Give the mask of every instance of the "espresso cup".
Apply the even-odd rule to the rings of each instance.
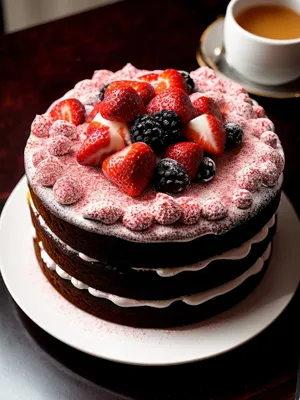
[[[224,44],[227,63],[246,78],[257,83],[267,85],[277,85],[286,83],[295,79],[300,76],[300,38],[284,40],[271,39],[255,35],[242,28],[236,21],[236,16],[244,10],[250,7],[261,5],[282,5],[300,13],[300,0],[231,0],[227,8],[224,23]]]

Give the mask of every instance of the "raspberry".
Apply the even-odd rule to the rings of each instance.
[[[39,164],[36,170],[35,175],[35,179],[37,183],[43,186],[49,187],[54,185],[57,180],[59,179],[63,172],[63,167],[61,163],[53,156],[49,156],[41,162]]]
[[[32,123],[31,128],[31,133],[36,136],[40,138],[45,138],[49,136],[49,131],[53,121],[52,121],[51,117],[45,114],[41,115],[36,115],[36,116]]]
[[[219,220],[225,218],[228,212],[228,211],[220,201],[213,199],[207,201],[203,204],[202,211],[202,216],[207,219],[211,221]]]
[[[153,221],[153,217],[147,208],[143,206],[138,205],[134,205],[129,208],[125,213],[123,219],[123,225],[127,227],[129,229],[135,231],[142,231],[147,229],[152,225]]]
[[[177,200],[177,202],[181,208],[182,214],[179,220],[179,222],[184,224],[187,225],[192,225],[197,223],[201,215],[201,209],[198,203],[194,200],[190,198],[186,197],[182,197]]]
[[[277,136],[274,132],[270,131],[266,131],[261,135],[260,139],[265,143],[271,147],[275,149],[276,149],[278,141],[277,138]]]
[[[108,225],[114,224],[118,220],[119,220],[123,213],[121,209],[115,205],[110,201],[101,201],[90,204],[83,214],[84,218],[94,220],[96,220]]]
[[[247,190],[243,189],[238,189],[234,192],[233,199],[232,197],[233,202],[238,208],[242,209],[246,209],[252,206],[253,200],[252,194]]]
[[[53,193],[55,200],[59,203],[63,205],[70,205],[75,203],[79,201],[83,195],[83,190],[79,182],[73,178],[68,176],[66,176],[61,178],[56,181],[53,187]]]
[[[158,193],[156,197],[155,201],[153,205],[153,215],[155,219],[159,224],[166,225],[172,224],[176,222],[181,216],[181,209],[174,199],[166,194]]]
[[[36,152],[35,152],[32,157],[32,162],[34,166],[35,167],[36,167],[45,159],[49,156],[49,153],[45,150],[41,150]]]
[[[254,166],[248,166],[250,167],[246,167],[237,173],[237,181],[240,188],[245,189],[251,192],[258,190],[262,182],[260,172],[258,168]]]
[[[275,185],[277,183],[280,176],[280,171],[273,162],[269,161],[267,161],[259,165],[260,172],[262,177],[262,181],[265,186],[271,187]]]

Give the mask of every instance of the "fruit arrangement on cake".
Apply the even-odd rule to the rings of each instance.
[[[91,79],[83,80],[33,120],[25,152],[25,166],[29,190],[28,199],[33,226],[35,252],[39,263],[46,277],[59,293],[76,306],[102,319],[131,326],[163,328],[193,323],[215,315],[231,307],[251,293],[262,278],[268,266],[276,223],[276,212],[279,204],[283,177],[284,154],[273,124],[266,116],[263,108],[252,100],[239,84],[219,78],[210,68],[202,67],[190,73],[173,69],[145,71],[128,64],[116,73],[106,70],[95,71]]]

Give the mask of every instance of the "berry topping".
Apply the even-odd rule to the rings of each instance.
[[[182,76],[183,78],[187,89],[187,93],[191,93],[193,90],[195,86],[194,82],[190,75],[187,71],[178,71]]]
[[[214,116],[210,114],[205,114],[200,116],[199,116],[190,121],[183,131],[183,136],[190,141],[197,143],[202,147],[204,151],[210,154],[220,156],[223,152],[226,139],[226,134],[221,122]]]
[[[41,150],[36,152],[35,152],[32,157],[32,162],[34,166],[35,167],[36,167],[45,159],[49,156],[49,154],[47,150]]]
[[[197,172],[195,179],[195,181],[200,182],[208,182],[213,179],[216,173],[216,167],[214,162],[211,158],[207,157],[204,157]]]
[[[271,147],[275,149],[276,149],[278,143],[277,136],[274,132],[270,131],[266,131],[261,135],[260,139],[265,143]]]
[[[72,144],[71,140],[64,136],[58,135],[60,136],[51,137],[48,142],[47,144],[47,148],[49,153],[54,156],[61,156],[67,154],[70,150]]]
[[[101,125],[109,127],[109,128],[111,132],[115,131],[115,133],[117,133],[121,136],[125,143],[127,145],[131,144],[130,133],[129,129],[126,123],[114,121],[110,121],[106,119],[103,118],[100,113],[98,113],[93,120],[93,124],[90,124],[89,128],[88,128],[86,133],[87,135],[91,134],[94,130],[93,126],[95,126],[94,123],[100,123]]]
[[[94,90],[87,93],[85,93],[79,97],[80,102],[84,105],[86,106],[88,105],[95,106],[99,101],[99,93],[97,89],[94,89]]]
[[[264,161],[269,161],[275,164],[279,171],[282,172],[284,168],[285,161],[283,157],[278,151],[274,149],[270,149],[270,150],[263,154],[259,159],[259,161],[266,162]]]
[[[156,222],[163,225],[167,225],[175,223],[181,216],[181,209],[174,199],[166,194],[158,193],[156,196],[155,202],[153,204],[153,208],[152,213],[154,217]]]
[[[97,166],[101,166],[102,162],[110,155],[117,151],[121,150],[124,146],[124,142],[120,135],[114,130],[112,130],[108,127],[94,121],[90,125],[88,129],[88,136],[82,144],[80,148],[77,153],[77,159],[78,163],[84,165]]]
[[[223,120],[223,117],[221,112],[219,108],[213,99],[209,97],[203,96],[199,96],[196,100],[192,102],[199,115],[206,114],[211,114],[213,115],[221,121]]]
[[[181,164],[174,160],[166,158],[159,161],[156,168],[153,178],[155,189],[159,192],[179,193],[185,190],[185,188],[189,185],[190,181],[187,173],[185,169]]]
[[[101,201],[92,203],[84,210],[83,215],[86,219],[96,220],[108,225],[114,224],[118,220],[120,219],[123,214],[122,210],[118,207],[111,201]]]
[[[258,168],[254,166],[248,166],[250,167],[246,167],[237,173],[237,181],[238,185],[240,188],[248,190],[248,191],[253,192],[259,189],[261,185],[262,181],[260,172]]]
[[[137,142],[143,142],[150,146],[153,151],[160,151],[163,147],[163,130],[159,122],[156,121],[154,117],[147,114],[145,114],[135,120],[130,130],[131,141],[134,143]]]
[[[259,165],[260,172],[262,177],[262,181],[263,185],[270,187],[274,186],[277,183],[280,176],[280,171],[273,162],[269,161],[267,161]]]
[[[71,123],[64,120],[56,120],[51,127],[49,133],[50,137],[60,136],[64,136],[71,140],[76,140],[78,136],[77,130],[75,125]]]
[[[225,124],[224,126],[226,133],[226,139],[225,148],[227,149],[231,149],[241,144],[243,137],[244,134],[242,129],[240,125],[236,123],[232,122]]]
[[[98,89],[100,89],[111,79],[114,74],[112,71],[106,70],[96,70],[93,75],[92,77],[92,81],[93,81]]]
[[[186,91],[187,89],[184,78],[177,70],[173,69],[167,69],[159,74],[153,73],[147,74],[139,77],[138,80],[145,81],[149,83],[153,86],[155,90],[155,94],[157,95],[161,93],[165,90],[169,88],[178,88]]]
[[[247,190],[243,189],[238,189],[234,192],[232,200],[236,207],[240,209],[246,209],[251,207],[253,203],[253,197],[251,193]]]
[[[130,87],[134,89],[139,94],[142,99],[144,104],[148,104],[155,94],[153,86],[147,82],[132,81],[128,81],[125,80],[121,81],[115,81],[109,84],[105,92],[104,98],[105,97],[106,97],[113,91],[121,87]]]
[[[172,144],[177,142],[180,138],[182,125],[180,120],[176,112],[167,110],[162,110],[162,111],[154,113],[153,116],[160,124],[163,130],[163,142],[164,148]]]
[[[254,116],[255,114],[256,118],[265,118],[266,116],[265,111],[263,107],[259,105],[254,105],[253,108]]]
[[[182,214],[179,220],[179,222],[180,222],[186,225],[192,225],[197,223],[201,215],[201,209],[198,203],[194,200],[190,198],[186,197],[182,197],[177,200],[177,202],[181,208]]]
[[[93,121],[96,116],[96,115],[100,113],[101,105],[102,103],[100,102],[96,104],[90,113],[86,121],[87,123],[88,121],[88,123]]]
[[[40,138],[45,138],[49,136],[49,131],[53,122],[53,121],[50,116],[43,114],[45,115],[36,115],[36,116],[33,121],[31,127],[31,133],[36,136]]]
[[[52,156],[50,156],[45,159],[38,164],[35,174],[35,181],[39,184],[43,186],[49,187],[54,185],[56,181],[60,178],[63,172],[63,167],[56,157]]]
[[[129,229],[133,231],[142,231],[147,229],[152,225],[153,221],[153,217],[147,208],[143,206],[139,205],[135,205],[128,208],[123,217],[123,225]]]
[[[213,199],[212,199],[205,202],[202,207],[202,216],[208,220],[213,221],[222,219],[226,217],[228,212],[228,211],[220,201]]]
[[[83,190],[81,185],[78,181],[73,178],[69,176],[64,176],[56,181],[53,187],[53,193],[55,200],[59,203],[63,205],[70,205],[75,203],[79,201],[83,195]]]
[[[84,122],[85,118],[85,108],[83,104],[78,100],[74,98],[69,98],[71,99],[66,99],[59,102],[52,108],[50,112],[50,116],[55,120],[65,120],[77,126],[78,125]]]
[[[75,92],[77,93],[83,94],[88,92],[96,88],[95,82],[89,79],[85,79],[83,80],[78,82],[74,87]]]
[[[99,100],[102,101],[104,100],[105,93],[109,85],[107,84],[103,86],[100,91],[98,97],[99,95]]]
[[[104,98],[104,99],[101,103],[100,109],[102,117],[108,120],[114,121],[125,122],[129,122],[135,120],[137,117],[146,112],[143,102],[141,98],[137,92],[133,88],[125,86],[127,87],[121,87],[117,89],[112,90],[108,96]]]
[[[195,177],[203,157],[203,150],[201,146],[196,143],[188,142],[179,142],[168,147],[164,154],[164,157],[174,160],[181,164],[184,168],[188,175],[191,182]]]
[[[106,177],[127,194],[130,196],[135,197],[141,194],[151,181],[155,168],[156,162],[156,158],[151,148],[144,143],[135,143],[110,156],[103,162],[102,169]]]
[[[182,124],[185,125],[193,118],[197,115],[197,112],[193,106],[188,95],[182,89],[176,88],[170,88],[155,96],[148,105],[147,108],[148,113],[151,114],[164,110],[172,110],[177,114],[180,119]]]

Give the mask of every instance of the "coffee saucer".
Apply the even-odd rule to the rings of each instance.
[[[250,94],[272,98],[289,98],[300,97],[300,78],[295,81],[280,85],[272,86],[257,84],[248,80],[227,64],[225,50],[223,44],[223,32],[224,18],[220,16],[218,19],[208,26],[201,36],[199,46],[196,53],[197,60],[200,66],[206,66],[210,67],[217,72],[220,77],[225,78],[230,78],[243,86]]]

